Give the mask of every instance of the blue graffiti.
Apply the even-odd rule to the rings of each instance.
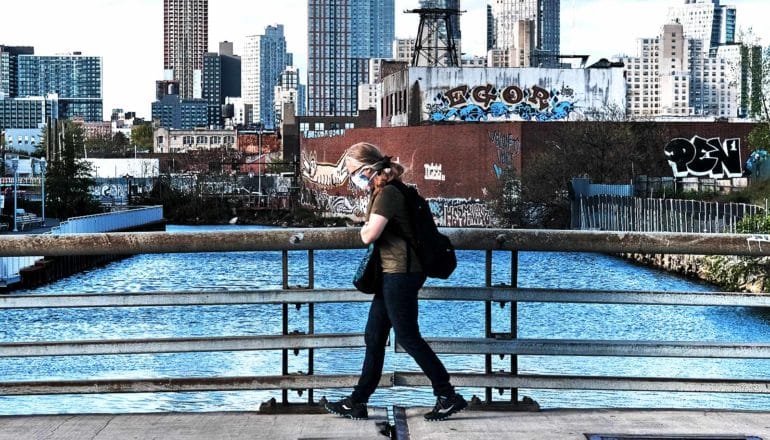
[[[759,165],[767,159],[768,154],[766,150],[754,150],[750,155],[747,160],[745,164],[746,175],[750,175],[756,172]]]
[[[460,109],[459,114],[461,119],[465,121],[478,121],[487,119],[487,115],[485,110],[481,106],[471,104],[464,107]]]
[[[567,119],[574,112],[576,107],[573,101],[560,98],[573,98],[572,89],[564,88],[560,91],[554,89],[549,92],[536,86],[529,89],[522,90],[515,87],[509,87],[521,93],[506,96],[499,88],[488,86],[471,89],[465,86],[460,86],[446,92],[435,95],[432,102],[426,105],[429,120],[433,122],[456,121],[474,122],[492,120],[517,119],[525,121],[551,121]],[[512,101],[511,96],[517,97]]]

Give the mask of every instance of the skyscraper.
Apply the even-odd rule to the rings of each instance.
[[[252,118],[247,120],[247,125],[262,123],[263,127],[271,129],[275,127],[276,119],[274,104],[274,89],[279,83],[281,75],[286,67],[291,65],[293,61],[292,55],[286,52],[286,43],[283,25],[267,26],[263,35],[255,35],[246,37],[242,62],[241,96],[245,104],[252,106]]]
[[[221,59],[219,54],[208,52],[204,54],[204,63],[202,87],[202,98],[207,101],[208,107],[208,126],[218,127],[223,125],[221,106],[224,102],[224,98],[222,95],[222,78]]]
[[[209,126],[222,127],[224,122],[222,116],[222,106],[225,102],[226,97],[241,97],[241,62],[240,57],[233,54],[232,43],[226,41],[219,44],[220,53],[208,52],[204,54],[204,64],[202,80],[202,96],[208,103]]]
[[[18,55],[34,55],[34,48],[27,46],[8,46],[0,45],[0,95],[4,95],[7,97],[16,97],[18,94],[18,86],[17,82],[18,74]]]
[[[394,0],[308,0],[308,116],[351,116],[357,113],[358,85],[368,82],[368,58],[389,58],[392,53],[392,45],[395,35],[395,9]]]
[[[64,119],[75,117],[81,117],[86,121],[102,121],[103,114],[102,80],[102,57],[86,56],[77,51],[69,55],[42,56],[34,55],[18,55],[18,97],[30,97],[45,96],[51,94],[58,94],[58,116]]]
[[[684,0],[684,4],[677,6],[669,7],[669,22],[680,22],[683,26],[685,37],[702,41],[702,49],[705,54],[716,55],[717,46],[735,42],[736,8],[733,6],[720,5],[720,0]]]
[[[558,56],[560,52],[560,0],[494,0],[492,7],[492,25],[494,29],[494,47],[498,49],[511,49],[516,47],[517,36],[522,26],[516,24],[521,21],[530,21],[531,35],[529,39],[532,43],[530,49],[529,58],[532,66],[553,67],[558,67],[559,61]]]
[[[194,91],[200,88],[200,83],[196,84],[196,78],[199,83],[203,67],[203,55],[207,51],[208,41],[208,0],[164,0],[164,67],[166,80],[178,80],[180,84],[180,95],[184,98],[194,97]]]

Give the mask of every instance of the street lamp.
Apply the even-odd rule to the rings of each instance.
[[[19,160],[18,157],[11,159],[11,166],[14,173],[14,201],[13,220],[14,218],[13,227],[13,232],[18,232],[17,223],[17,196],[18,188],[17,181]]]
[[[264,126],[260,121],[258,124],[258,139],[259,153],[258,158],[259,156],[258,169],[258,190],[260,201],[261,201],[262,192],[261,187],[261,181],[262,155],[262,138]]]
[[[126,179],[127,183],[127,206],[130,206],[131,198],[130,200],[131,194],[131,180],[133,179],[133,175],[127,174],[123,176]]]

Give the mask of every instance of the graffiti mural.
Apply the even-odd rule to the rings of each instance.
[[[510,169],[514,167],[514,158],[520,154],[521,148],[521,144],[519,138],[510,133],[506,133],[496,130],[488,133],[489,139],[494,145],[497,151],[497,159],[493,166],[493,170],[496,177],[500,178],[504,169]]]
[[[494,224],[492,213],[488,208],[485,203],[479,200],[433,198],[428,200],[429,205],[434,218],[438,226],[443,227],[487,227]]]
[[[303,151],[301,154],[301,173],[303,178],[320,187],[325,188],[332,188],[342,186],[349,175],[345,167],[345,155],[341,156],[335,164],[317,162],[315,151],[309,154]]]
[[[763,149],[759,149],[752,152],[749,157],[746,161],[745,166],[747,176],[748,175],[757,175],[761,164],[767,159],[768,155],[767,151]]]
[[[510,85],[500,89],[490,84],[473,87],[465,85],[459,86],[438,94],[425,106],[430,120],[435,122],[446,121],[468,121],[506,120],[547,121],[565,119],[575,110],[574,91],[568,87],[564,87],[560,90],[553,89],[549,91],[536,85],[526,88],[515,85]]]
[[[446,177],[443,173],[441,164],[429,163],[431,164],[424,164],[425,174],[424,179],[427,180],[445,181]]]
[[[719,138],[706,139],[695,135],[691,140],[680,138],[673,139],[664,147],[664,153],[671,167],[675,177],[700,176],[707,176],[713,178],[726,178],[741,177],[743,173],[740,158],[740,138],[725,139],[721,144]]]

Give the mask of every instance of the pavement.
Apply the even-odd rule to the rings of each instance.
[[[752,438],[770,440],[770,412],[707,410],[640,410],[626,409],[546,410],[534,412],[464,411],[443,422],[425,422],[422,415],[429,408],[408,408],[405,412],[405,426],[401,426],[401,438],[420,439],[450,439],[583,440],[592,439],[587,434],[615,434],[611,439],[635,440],[643,438],[730,440]],[[103,415],[0,416],[0,440],[52,439],[105,440],[140,439],[186,440],[207,439],[344,439],[351,440],[388,438],[379,432],[385,424],[394,422],[394,416],[382,408],[370,408],[370,420],[355,421],[328,414],[265,414],[256,412],[186,413]]]

